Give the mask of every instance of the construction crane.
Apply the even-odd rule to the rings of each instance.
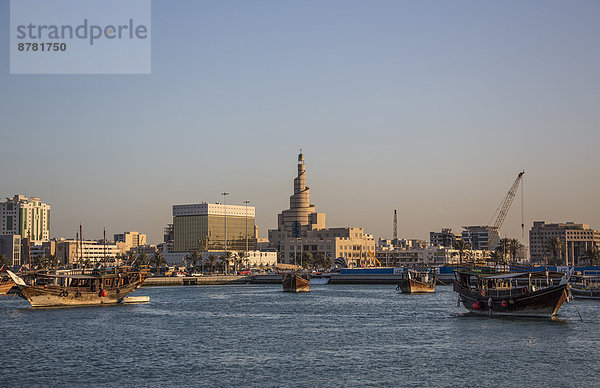
[[[380,268],[382,266],[381,262],[374,256],[370,250],[367,250],[368,254],[371,259],[371,265],[375,265],[375,262],[377,262]]]
[[[510,207],[515,197],[525,171],[519,173],[516,179],[512,185],[501,205],[499,213],[493,226],[489,226],[488,244],[487,244],[488,250],[491,250],[496,243],[499,237],[500,229],[506,217]],[[522,222],[521,227],[524,228],[524,224]]]

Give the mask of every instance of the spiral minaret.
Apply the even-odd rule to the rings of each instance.
[[[304,229],[311,224],[311,214],[316,213],[315,206],[310,204],[310,193],[309,189],[306,185],[306,167],[303,155],[301,151],[298,157],[298,163],[297,168],[298,174],[294,181],[294,192],[290,197],[290,208],[282,212],[279,216],[278,225],[279,223],[279,230],[284,231],[292,235],[297,234],[299,229]]]

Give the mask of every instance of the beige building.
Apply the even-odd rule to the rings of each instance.
[[[103,262],[106,257],[109,263],[113,262],[120,253],[119,247],[115,244],[106,243],[105,245],[102,241],[88,240],[79,241],[77,240],[69,240],[61,239],[56,241],[56,255],[60,258],[62,263],[69,264],[76,264],[87,261],[94,263]]]
[[[34,197],[28,198],[22,195],[16,195],[12,198],[7,198],[6,202],[0,202],[0,235],[18,235],[22,238],[31,238],[31,245],[38,245],[50,239],[50,205],[41,202],[40,197]]]
[[[594,246],[600,248],[600,230],[592,230],[589,225],[583,224],[577,224],[573,222],[545,224],[545,221],[534,221],[533,226],[529,233],[531,261],[540,263],[544,263],[552,257],[552,253],[548,248],[548,241],[552,238],[557,237],[565,242],[565,246],[561,256],[566,265],[578,265],[586,250]]]
[[[115,244],[118,246],[121,254],[125,254],[133,248],[146,245],[146,234],[139,233],[135,231],[128,231],[121,234],[115,234],[114,237]]]
[[[298,158],[297,171],[298,175],[294,180],[294,192],[290,199],[290,208],[281,212],[278,216],[278,229],[268,231],[270,246],[279,252],[279,262],[285,264],[300,264],[303,253],[309,252],[313,255],[324,255],[332,259],[343,256],[350,267],[359,266],[367,264],[369,251],[374,252],[375,248],[374,236],[366,234],[362,228],[348,227],[326,229],[325,213],[317,213],[315,206],[310,204],[310,196],[309,189],[306,185],[306,167],[303,154],[299,153]]]

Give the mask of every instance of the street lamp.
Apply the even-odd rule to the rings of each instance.
[[[224,192],[220,194],[223,196],[224,200],[224,221],[225,233],[224,246],[225,256],[227,256],[227,215],[226,200],[226,196],[230,194],[228,192]],[[227,265],[228,263],[226,261],[225,274],[227,274]],[[227,260],[227,257],[224,258]]]
[[[248,204],[251,202],[246,200],[242,202],[245,204],[245,226],[246,244],[246,257],[248,254]]]

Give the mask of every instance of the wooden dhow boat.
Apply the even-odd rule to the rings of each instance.
[[[571,273],[550,272],[493,273],[482,271],[463,270],[455,272],[454,290],[459,294],[459,300],[467,310],[475,314],[494,316],[551,317],[555,315],[564,302],[568,300],[568,284]]]
[[[8,291],[12,289],[16,284],[15,283],[10,276],[6,273],[0,273],[0,295],[4,295],[8,293]]]
[[[592,274],[577,274],[572,277],[570,283],[570,288],[571,294],[574,298],[579,299],[596,299],[600,300],[600,275],[596,273]]]
[[[282,277],[283,292],[310,292],[310,275],[307,273],[293,272],[288,273],[284,273]]]
[[[109,304],[115,304],[120,302],[142,284],[148,275],[147,273],[130,271],[115,271],[111,273],[95,270],[88,274],[81,273],[81,271],[58,274],[37,274],[30,279],[30,285],[21,278],[8,270],[8,273],[18,288],[18,294],[28,301],[34,307],[73,306]]]
[[[435,273],[428,270],[420,270],[408,269],[402,272],[402,277],[396,289],[402,291],[400,292],[408,294],[429,293],[433,293],[435,290],[436,280]]]

